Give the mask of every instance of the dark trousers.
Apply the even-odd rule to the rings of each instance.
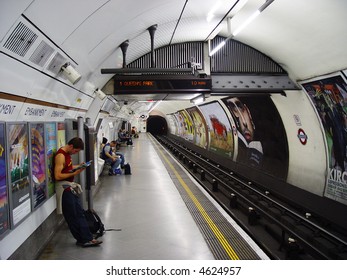
[[[84,211],[81,205],[80,198],[69,190],[64,190],[62,197],[62,211],[65,219],[74,238],[80,243],[85,243],[92,240],[93,236],[89,229],[86,219],[84,215]]]

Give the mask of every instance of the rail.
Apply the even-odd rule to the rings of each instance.
[[[272,237],[280,242],[279,251],[285,250],[285,258],[289,259],[293,258],[314,259],[345,259],[347,255],[347,242],[342,237],[319,224],[311,220],[309,214],[303,214],[298,212],[293,205],[289,202],[277,197],[273,197],[270,193],[266,191],[266,186],[261,186],[227,169],[180,144],[167,137],[157,137],[158,141],[168,149],[177,159],[183,163],[191,174],[227,211],[252,236],[258,244],[275,258],[281,258],[276,250],[269,249],[272,245],[267,245],[267,241],[268,237],[264,238],[257,234],[257,230],[254,229],[257,224],[263,226]],[[245,217],[246,214],[248,223],[247,226],[239,213],[235,215],[235,209],[241,209]]]

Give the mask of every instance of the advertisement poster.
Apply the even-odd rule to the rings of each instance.
[[[325,189],[325,196],[345,204],[347,204],[347,157],[346,153],[347,149],[347,84],[341,76],[337,75],[332,77],[306,83],[302,85],[310,97],[313,103],[316,108],[324,128],[328,150],[329,164],[329,169],[327,181],[327,185]]]
[[[57,125],[57,150],[61,147],[66,145],[66,138],[65,123],[61,122],[60,121]]]
[[[184,131],[184,136],[185,140],[190,141],[188,142],[193,142],[194,133],[193,124],[191,119],[187,112],[184,110],[180,110],[182,111],[178,111],[178,113],[182,122],[182,127]]]
[[[166,116],[166,117],[168,121],[169,130],[171,134],[176,135],[178,135],[177,122],[175,117],[171,114],[169,115]]]
[[[213,102],[205,104],[198,106],[204,116],[207,123],[208,130],[210,143],[209,144],[209,150],[222,155],[230,157],[233,157],[234,147],[234,140],[232,130],[229,119],[221,105],[217,102]]]
[[[56,123],[45,123],[46,146],[46,159],[47,173],[46,171],[47,181],[48,197],[51,197],[55,192],[55,187],[53,173],[53,160],[57,150],[57,136]]]
[[[47,196],[46,168],[45,156],[44,133],[44,123],[29,123],[30,139],[31,163],[31,175],[32,193],[33,207],[36,208],[40,205],[46,200]]]
[[[198,108],[197,107],[194,107],[186,109],[189,114],[190,115],[193,122],[194,132],[194,136],[193,143],[196,145],[206,149],[208,148],[208,134],[206,122],[202,114]]]
[[[185,134],[184,123],[183,117],[177,112],[173,114],[174,117],[176,121],[177,125],[177,135],[183,138],[185,138]]]
[[[9,217],[8,200],[7,195],[6,174],[6,157],[5,159],[6,154],[5,145],[6,141],[5,134],[5,125],[4,123],[0,123],[0,236],[9,229]]]
[[[9,194],[9,199],[11,219],[14,226],[18,224],[22,220],[31,212],[31,200],[29,178],[29,165],[28,128],[26,123],[6,123],[7,131],[8,149],[7,158],[9,170],[9,185],[10,189]]]
[[[286,179],[288,170],[288,165],[289,157],[287,139],[286,133],[283,124],[282,120],[270,96],[246,96],[242,97],[232,97],[221,99],[229,110],[234,120],[237,132],[237,156],[236,161],[240,163],[260,169],[266,173],[281,178]]]

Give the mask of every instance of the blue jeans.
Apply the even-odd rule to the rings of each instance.
[[[108,158],[105,160],[106,164],[110,165],[111,169],[109,170],[112,171],[115,175],[115,170],[120,168],[121,158],[118,158],[114,161],[111,160],[113,159]]]
[[[123,154],[118,152],[115,153],[117,154],[115,155],[120,156],[121,162],[120,161],[121,166],[124,166],[125,162],[125,159]]]

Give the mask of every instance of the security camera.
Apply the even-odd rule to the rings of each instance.
[[[61,70],[64,75],[72,84],[75,84],[81,79],[81,75],[69,64],[71,63],[65,63],[61,68]]]
[[[101,91],[101,90],[97,88],[95,91],[95,93],[98,97],[99,98],[102,100],[106,97],[106,94]]]

